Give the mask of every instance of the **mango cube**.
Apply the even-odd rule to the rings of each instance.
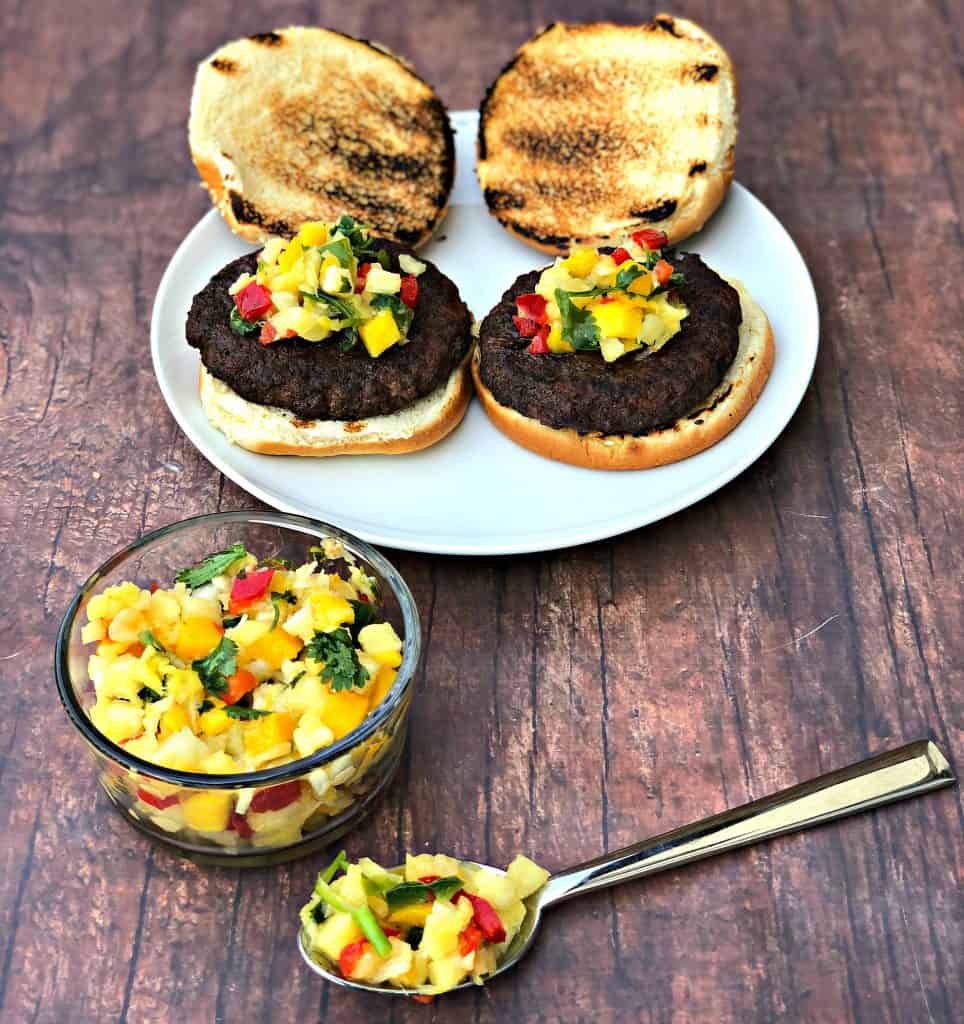
[[[635,339],[643,321],[643,311],[638,307],[623,301],[617,300],[607,303],[596,303],[593,307],[592,314],[602,337]]]
[[[336,740],[342,738],[362,723],[367,716],[369,708],[368,695],[357,691],[340,691],[327,696],[321,710],[321,717],[325,726],[330,729]]]
[[[323,222],[315,221],[313,222],[306,222],[302,224],[297,237],[303,246],[319,246],[325,244],[328,240],[328,230],[327,225]]]
[[[401,338],[401,334],[390,310],[384,308],[371,320],[361,325],[359,332],[362,340],[370,356],[377,357],[393,345]]]
[[[298,638],[278,627],[263,635],[246,649],[246,654],[249,659],[264,660],[274,669],[280,669],[283,662],[296,658],[304,643]]]
[[[568,258],[563,261],[563,267],[576,278],[584,278],[591,273],[599,257],[595,249],[585,247],[574,248]]]
[[[181,807],[187,824],[198,831],[215,832],[225,830],[229,821],[233,800],[232,794],[213,791],[196,793],[181,801]]]
[[[214,649],[220,642],[223,632],[211,619],[199,617],[186,618],[182,623],[178,632],[175,652],[179,658],[186,662],[202,659]]]

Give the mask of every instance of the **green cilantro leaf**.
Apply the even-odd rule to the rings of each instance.
[[[271,711],[252,708],[236,705],[227,705],[224,709],[227,716],[233,719],[242,720],[252,720],[264,717],[271,714]]]
[[[147,703],[152,703],[162,699],[162,695],[152,688],[144,685],[138,693],[138,697]]]
[[[600,340],[598,327],[589,309],[581,309],[572,303],[572,294],[560,289],[555,289],[555,296],[562,321],[562,337],[577,350],[591,350],[598,349]]]
[[[349,602],[354,611],[354,619],[351,627],[351,631],[356,640],[359,631],[366,626],[377,621],[377,613],[374,605],[370,602],[349,599]]]
[[[318,247],[320,253],[330,253],[335,256],[339,263],[344,268],[351,268],[353,256],[353,246],[349,237],[338,237]]]
[[[261,331],[261,322],[250,322],[242,318],[236,306],[232,305],[229,317],[230,328],[237,334],[243,336],[250,336]]]
[[[247,552],[243,544],[237,543],[222,551],[210,555],[197,565],[180,570],[175,577],[176,581],[185,583],[189,589],[195,589],[207,583],[227,570],[233,563],[246,556]]]
[[[363,687],[368,679],[368,672],[359,662],[349,632],[343,628],[339,628],[329,633],[316,632],[306,648],[307,657],[324,664],[319,677],[329,684],[333,692]]]
[[[159,643],[150,630],[143,630],[138,635],[139,642],[145,647],[152,647],[156,650],[162,653],[166,653],[166,649]]]
[[[271,600],[274,612],[272,624],[272,630],[277,626],[280,618],[280,609],[282,603],[287,603],[292,605],[297,603],[297,597],[292,591],[285,591],[283,592],[273,592],[271,595]]]
[[[192,662],[192,667],[198,674],[206,692],[217,695],[225,693],[228,688],[227,678],[237,672],[237,661],[238,645],[226,637],[222,637],[217,647],[204,658]]]
[[[620,269],[617,275],[615,283],[615,287],[626,291],[633,282],[647,272],[644,268],[634,262],[624,268]]]
[[[394,888],[387,891],[384,895],[390,913],[405,907],[418,904],[423,904],[433,899],[448,899],[465,884],[459,876],[447,876],[429,883],[415,882],[404,882]]]

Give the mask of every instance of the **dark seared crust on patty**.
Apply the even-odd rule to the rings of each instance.
[[[377,358],[370,357],[360,341],[347,353],[339,349],[340,334],[316,343],[297,338],[261,345],[256,335],[243,338],[230,329],[229,317],[233,301],[227,290],[242,272],[254,273],[258,254],[249,254],[226,265],[194,298],[186,326],[187,343],[199,350],[206,369],[250,402],[287,409],[303,420],[358,420],[397,412],[441,386],[465,358],[471,343],[471,315],[454,284],[429,262],[418,279],[419,295],[407,345],[396,345]],[[375,240],[376,247],[388,250],[396,271],[398,254],[407,250],[387,241]]]
[[[639,351],[607,364],[597,350],[555,355],[529,355],[512,320],[516,296],[533,292],[542,271],[533,271],[518,278],[482,323],[480,333],[481,379],[500,403],[554,428],[572,428],[581,433],[624,434],[640,435],[672,423],[692,409],[718,385],[738,351],[741,311],[738,293],[694,254],[677,253],[666,256],[686,279],[677,291],[690,312],[677,335],[651,356]]]

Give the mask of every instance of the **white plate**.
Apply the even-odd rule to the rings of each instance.
[[[233,235],[215,210],[205,215],[179,247],[161,280],[152,315],[151,340],[154,369],[167,404],[185,433],[211,463],[248,492],[280,510],[305,514],[335,524],[373,543],[420,552],[481,555],[508,554],[556,549],[613,536],[661,519],[711,494],[749,466],[774,442],[801,401],[812,373],[818,345],[818,310],[813,286],[802,256],[781,224],[750,192],[736,184],[708,226],[684,245],[722,272],[742,279],[770,316],[776,339],[776,361],[769,381],[753,410],[734,431],[712,448],[674,465],[634,472],[589,471],[546,460],[512,443],[490,425],[478,403],[473,403],[462,425],[444,441],[422,452],[401,456],[343,456],[320,459],[258,455],[233,446],[207,422],[197,395],[198,353],[186,345],[183,326],[193,297],[222,266],[252,248]],[[423,253],[456,282],[475,316],[481,319],[518,275],[547,262],[542,255],[510,237],[486,211],[474,173],[475,112],[454,113],[458,170],[449,214]]]

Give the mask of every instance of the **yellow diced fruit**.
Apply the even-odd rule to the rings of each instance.
[[[164,679],[167,694],[176,702],[186,705],[203,700],[204,688],[196,671],[187,667],[186,669],[169,669],[165,672]]]
[[[406,988],[415,988],[425,984],[428,977],[428,961],[424,954],[417,949],[414,953],[411,966],[406,973],[397,977],[394,981],[399,985]]]
[[[181,807],[187,824],[195,830],[207,832],[218,832],[226,829],[233,804],[233,795],[229,793],[211,791],[196,793],[182,800]]]
[[[393,912],[390,916],[390,920],[395,924],[411,927],[423,927],[431,911],[433,904],[425,903],[403,907]]]
[[[603,304],[598,303],[593,306],[592,314],[602,336],[614,338],[635,339],[643,321],[643,312],[640,308],[623,301],[617,300]]]
[[[108,702],[99,702],[91,709],[90,716],[95,727],[109,739],[117,744],[136,736],[142,731],[143,715],[142,709],[124,701],[110,701]]]
[[[293,736],[295,725],[295,719],[286,712],[276,712],[248,724],[244,734],[244,747],[252,757],[290,742]]]
[[[432,909],[426,920],[420,948],[430,960],[442,960],[454,953],[457,955],[459,936],[474,915],[471,901],[461,898],[455,905],[445,901],[437,900],[431,905]]]
[[[274,669],[280,669],[283,662],[295,658],[301,650],[303,643],[299,638],[290,634],[278,627],[265,634],[246,649],[247,658],[254,660],[262,660],[266,662]]]
[[[357,941],[363,937],[363,933],[353,917],[347,913],[336,912],[329,917],[320,925],[316,928],[312,937],[312,949],[323,954],[333,961],[337,961],[343,948]]]
[[[210,619],[199,617],[186,618],[179,629],[175,648],[175,652],[179,658],[188,662],[204,658],[208,654],[221,642],[222,630]]]
[[[322,721],[332,732],[336,740],[348,734],[364,721],[368,714],[369,704],[367,694],[353,691],[340,691],[327,696],[321,712]]]
[[[563,338],[560,325],[556,324],[552,324],[547,340],[547,345],[550,351],[554,353],[566,353],[574,351],[573,346]]]
[[[325,244],[328,240],[328,230],[327,226],[324,222],[317,221],[313,222],[307,222],[302,225],[298,233],[298,238],[303,246],[319,246]]]
[[[363,342],[370,356],[377,357],[397,342],[401,337],[398,327],[390,310],[384,308],[371,320],[361,325],[359,331]]]
[[[103,640],[107,635],[105,626],[103,620],[95,619],[83,626],[81,630],[81,642],[84,644],[96,643]]]
[[[381,664],[396,668],[401,664],[402,658],[401,652],[402,644],[401,640],[390,623],[383,622],[370,624],[361,629],[358,634],[359,644],[362,650]]]
[[[300,756],[307,756],[317,750],[330,745],[334,740],[334,733],[322,722],[322,708],[318,706],[307,711],[300,719],[293,735],[294,744]]]
[[[517,900],[515,885],[509,877],[492,871],[480,870],[469,875],[465,887],[468,892],[486,899],[492,906],[498,910],[508,906]]]
[[[135,608],[125,608],[120,610],[110,623],[108,630],[108,635],[111,641],[131,645],[138,642],[140,633],[147,628],[147,620],[141,611]]]
[[[381,703],[390,691],[397,676],[397,671],[389,666],[383,666],[379,671],[369,695],[370,707],[373,709]]]
[[[247,619],[226,631],[226,635],[241,648],[245,648],[253,644],[272,630],[270,624],[252,619]]]
[[[277,261],[279,270],[284,274],[291,270],[304,253],[304,248],[300,239],[297,237],[292,239],[280,254]]]
[[[329,632],[344,624],[354,622],[354,610],[349,602],[344,598],[325,591],[321,591],[312,594],[310,598],[310,606],[312,614],[312,623],[315,629],[324,632]]]
[[[429,959],[429,979],[432,985],[441,993],[456,987],[465,977],[467,973],[462,957],[457,952],[441,959]]]
[[[524,899],[542,887],[549,878],[549,872],[542,868],[526,857],[520,854],[508,865],[507,874],[515,886],[518,899]]]
[[[231,755],[224,751],[217,751],[201,761],[201,769],[205,772],[211,774],[223,774],[232,773],[238,771],[238,763]]]
[[[627,342],[617,338],[605,337],[600,339],[600,350],[605,362],[613,362],[626,354],[627,348]]]
[[[575,277],[585,277],[590,274],[594,267],[598,258],[598,254],[595,249],[584,247],[576,247],[571,253],[567,259],[563,261],[563,265],[567,271]]]
[[[176,704],[162,713],[159,722],[159,734],[162,739],[172,736],[186,726],[190,729],[190,717],[183,706]]]
[[[199,726],[202,734],[209,737],[219,736],[229,730],[233,721],[222,707],[215,707],[203,713],[199,719]]]
[[[632,293],[643,296],[648,296],[651,292],[653,288],[653,279],[651,273],[645,272],[631,282],[627,290]]]
[[[126,652],[128,645],[125,643],[116,643],[108,640],[104,640],[97,645],[96,652],[97,656],[109,661],[115,660]]]

